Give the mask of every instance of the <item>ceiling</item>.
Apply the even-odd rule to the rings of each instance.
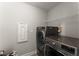
[[[48,11],[49,10],[52,8],[53,8],[62,2],[26,2],[29,4],[36,7],[41,8]]]

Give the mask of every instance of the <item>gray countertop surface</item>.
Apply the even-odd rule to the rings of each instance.
[[[68,45],[79,48],[79,38],[75,38],[62,36],[48,36],[50,37],[46,37],[46,41],[47,40],[51,42],[54,40],[55,41],[66,44],[67,45]]]

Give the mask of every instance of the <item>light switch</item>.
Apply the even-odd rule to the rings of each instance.
[[[18,42],[22,42],[27,41],[27,31],[28,33],[27,28],[28,28],[27,25],[28,24],[20,23],[18,25]]]

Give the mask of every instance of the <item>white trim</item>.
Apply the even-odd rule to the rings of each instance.
[[[31,56],[36,55],[37,51],[35,49],[34,51],[27,53],[26,53],[20,56]]]

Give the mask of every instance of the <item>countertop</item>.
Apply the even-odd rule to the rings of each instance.
[[[50,37],[46,37],[46,41],[47,40],[51,42],[54,40],[58,42],[63,43],[67,45],[68,45],[79,48],[79,38],[75,38],[62,36],[48,36]]]

